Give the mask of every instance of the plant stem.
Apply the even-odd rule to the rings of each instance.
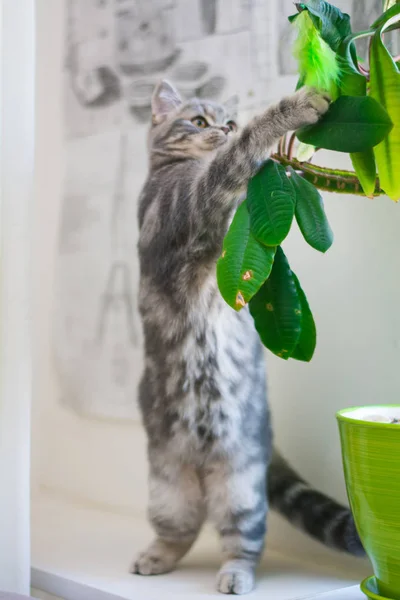
[[[302,177],[311,183],[320,190],[338,193],[365,196],[359,180],[354,172],[345,170],[337,170],[319,166],[306,162],[299,162],[296,158],[291,158],[287,155],[272,154],[271,158],[284,166],[291,166]],[[384,195],[384,191],[380,187],[378,177],[375,186],[374,196]]]
[[[359,72],[369,80],[369,76],[370,74],[368,70],[363,67],[359,62],[358,65]]]
[[[286,146],[286,133],[285,135],[281,137],[279,141],[278,152],[280,156],[284,156],[284,154]]]
[[[295,131],[291,136],[289,142],[287,155],[290,161],[292,158],[293,150],[296,137]]]

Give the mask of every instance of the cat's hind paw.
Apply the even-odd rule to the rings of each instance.
[[[139,556],[132,566],[131,573],[146,576],[167,573],[174,569],[176,561],[172,560],[165,556],[160,555],[149,550],[139,555]]]
[[[222,593],[240,595],[249,593],[254,588],[255,582],[255,575],[253,565],[248,565],[245,561],[233,560],[227,563],[222,567],[217,576],[217,590]]]

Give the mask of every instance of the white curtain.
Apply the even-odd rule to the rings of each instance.
[[[30,246],[30,220],[34,155],[34,0],[2,0],[0,5],[1,77],[0,124],[1,206],[0,230],[1,234],[0,275],[0,590],[23,593],[29,593],[30,571],[29,504],[31,366],[30,323],[30,270],[29,266]]]

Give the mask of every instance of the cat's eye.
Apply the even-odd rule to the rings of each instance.
[[[196,127],[200,128],[204,128],[208,127],[208,124],[205,118],[201,116],[196,116],[196,117],[191,120],[191,121]]]
[[[232,133],[233,132],[237,130],[237,124],[232,120],[231,120],[227,122],[226,125]]]

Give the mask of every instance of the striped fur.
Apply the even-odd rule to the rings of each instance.
[[[134,572],[145,575],[168,572],[189,549],[206,518],[213,522],[221,538],[223,561],[217,580],[217,588],[224,593],[246,593],[254,586],[254,571],[264,547],[268,506],[267,473],[272,454],[272,437],[266,390],[266,378],[263,350],[247,308],[237,313],[226,305],[218,292],[215,270],[223,239],[234,211],[244,194],[248,180],[256,172],[271,146],[287,131],[315,121],[328,107],[328,99],[311,90],[302,90],[256,118],[239,133],[231,133],[233,116],[223,105],[195,100],[183,104],[173,86],[163,81],[156,89],[153,100],[153,122],[149,136],[149,173],[139,201],[140,310],[145,340],[145,367],[139,390],[139,402],[147,435],[150,470],[149,493],[149,516],[156,535],[155,540],[133,565]],[[308,488],[280,460],[273,458],[269,474],[270,504],[316,537],[341,549],[356,550],[347,535],[355,531],[341,529],[344,537],[337,536],[346,511]],[[314,505],[316,526],[310,521]]]
[[[365,553],[355,527],[354,521],[350,510],[342,506],[332,499],[314,489],[295,472],[275,450],[268,471],[268,496],[271,509],[277,511],[294,525],[325,545],[336,550],[347,552],[356,556],[364,556]]]

